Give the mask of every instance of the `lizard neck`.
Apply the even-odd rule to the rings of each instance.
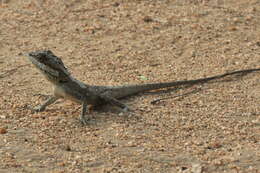
[[[32,58],[30,58],[30,59],[35,66],[45,77],[48,81],[54,84],[62,83],[67,82],[71,80],[71,78],[69,74],[70,73],[66,73],[63,71],[58,69],[54,69],[44,64],[39,62]]]

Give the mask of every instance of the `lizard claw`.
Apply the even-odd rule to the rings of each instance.
[[[88,124],[88,120],[84,119],[80,119],[81,124],[84,126]]]

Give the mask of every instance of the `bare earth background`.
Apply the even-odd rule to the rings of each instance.
[[[250,74],[241,79],[228,82],[206,84],[169,93],[153,94],[142,94],[123,100],[135,111],[131,117],[127,114],[119,116],[119,112],[116,108],[108,106],[92,113],[92,119],[88,126],[82,127],[77,119],[80,112],[80,105],[66,101],[61,101],[49,107],[45,112],[33,113],[26,107],[41,104],[45,99],[41,94],[51,94],[52,87],[22,54],[39,49],[49,49],[62,59],[75,77],[89,84],[108,85],[170,81],[184,79],[191,79],[219,74],[229,71],[250,68],[260,68],[260,0],[116,0],[94,0],[90,1],[76,0],[71,1],[59,0],[1,0],[0,10],[0,172],[112,172],[189,172],[200,173],[229,172],[233,173],[252,172],[260,172],[260,97],[259,72]],[[155,99],[181,94],[202,88],[200,92],[186,96],[162,101],[154,105],[149,103]]]

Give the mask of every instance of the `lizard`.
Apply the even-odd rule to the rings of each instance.
[[[84,125],[88,123],[88,119],[86,116],[89,106],[95,106],[100,105],[106,103],[119,107],[125,112],[130,110],[128,106],[120,101],[118,100],[129,96],[134,95],[141,92],[172,87],[183,86],[192,86],[192,85],[205,83],[213,80],[222,78],[226,76],[237,74],[245,74],[257,71],[260,71],[260,68],[241,70],[226,73],[219,75],[191,80],[183,80],[168,82],[157,83],[139,84],[116,86],[103,86],[89,85],[82,82],[73,77],[64,64],[62,60],[58,57],[50,50],[40,50],[32,52],[25,54],[28,58],[35,66],[45,77],[48,81],[52,83],[54,87],[52,96],[46,100],[43,104],[36,106],[33,110],[38,112],[40,111],[44,111],[46,107],[52,104],[60,98],[67,99],[78,102],[82,105],[81,112],[79,119]]]

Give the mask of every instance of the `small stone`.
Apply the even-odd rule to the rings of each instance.
[[[145,16],[143,19],[143,21],[148,23],[149,22],[153,22],[153,19],[149,16]]]
[[[1,120],[2,119],[6,119],[7,117],[4,115],[0,115]]]
[[[0,128],[0,134],[4,134],[8,132],[7,131],[5,128]]]
[[[202,171],[202,166],[200,164],[196,163],[197,164],[192,164],[192,167],[191,172],[194,173],[201,173]]]
[[[114,8],[115,7],[117,7],[121,4],[118,2],[117,2],[113,3]]]

